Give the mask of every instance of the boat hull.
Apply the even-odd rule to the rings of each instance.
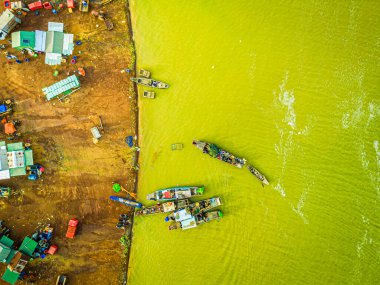
[[[147,195],[147,199],[149,200],[158,201],[169,201],[183,199],[191,198],[191,197],[203,195],[204,190],[204,186],[198,187],[200,186],[184,186],[182,187],[174,187],[158,190],[152,193]]]
[[[174,222],[169,226],[169,230],[180,229],[185,230],[197,227],[199,225],[205,223],[207,223],[214,220],[220,220],[223,216],[222,212],[219,210],[215,210],[217,211],[203,212],[202,212],[187,219],[180,221]]]
[[[170,202],[166,202],[161,204],[157,204],[153,206],[144,208],[135,212],[136,217],[137,216],[146,215],[150,215],[170,212],[189,206],[190,202],[188,199],[182,199],[184,200],[179,200]]]
[[[204,153],[208,154],[212,157],[230,164],[235,166],[239,168],[241,168],[245,165],[246,161],[244,158],[240,158],[220,148],[214,144],[206,142],[194,140],[192,145],[194,145]]]
[[[247,165],[248,170],[258,179],[262,182],[263,185],[269,185],[269,183],[265,176],[261,173],[255,168],[253,166]]]
[[[134,201],[121,197],[114,196],[110,196],[110,199],[114,201],[116,201],[125,205],[137,208],[142,208],[143,205],[141,203]]]
[[[163,82],[148,78],[139,77],[137,78],[131,78],[131,82],[132,81],[136,83],[141,85],[150,87],[154,88],[165,89],[169,88],[169,85]]]

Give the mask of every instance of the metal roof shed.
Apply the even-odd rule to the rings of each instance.
[[[53,22],[48,22],[48,31],[52,31],[63,32],[64,26],[64,24],[63,23]]]
[[[19,249],[20,252],[24,254],[30,256],[28,257],[32,257],[35,250],[37,246],[37,242],[32,239],[28,237],[25,237]]]
[[[19,32],[14,32],[11,34],[12,42],[12,48],[18,49],[20,50],[28,48],[34,50],[35,46],[35,32],[33,31],[17,31]]]
[[[16,283],[20,275],[19,273],[13,272],[7,268],[3,276],[2,275],[2,280],[12,285]]]
[[[80,83],[76,75],[72,75],[63,80],[60,81],[48,87],[43,88],[42,90],[45,95],[47,100],[49,101],[54,98],[57,97],[62,94],[68,95],[74,92],[80,88]]]
[[[6,39],[5,38],[11,30],[15,28],[16,25],[21,23],[21,20],[14,15],[9,9],[6,9],[2,14],[0,17],[0,40]]]
[[[46,32],[44,31],[36,30],[35,33],[35,46],[34,50],[37,51],[41,52],[45,52],[46,38]]]
[[[53,53],[62,54],[63,48],[63,41],[64,35],[62,32],[48,31],[46,34],[46,45],[45,52],[48,53]]]

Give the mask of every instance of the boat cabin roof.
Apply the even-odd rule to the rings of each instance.
[[[194,217],[190,217],[192,218],[185,220],[181,222],[182,228],[184,230],[197,227],[197,225],[196,221]]]
[[[175,212],[174,213],[175,221],[180,222],[185,221],[185,220],[193,218],[193,217],[190,212],[187,208],[179,210]]]

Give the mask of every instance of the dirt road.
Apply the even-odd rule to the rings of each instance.
[[[16,110],[12,117],[21,121],[22,142],[30,140],[35,162],[42,164],[46,170],[41,181],[28,181],[26,176],[0,181],[2,185],[12,186],[17,194],[8,201],[0,200],[0,217],[12,230],[10,235],[15,241],[20,243],[24,236],[32,234],[39,225],[49,223],[55,228],[53,242],[59,246],[57,255],[31,262],[28,267],[33,274],[37,284],[53,284],[58,274],[64,273],[69,276],[70,284],[118,284],[122,283],[125,266],[119,241],[123,232],[115,227],[119,214],[127,212],[129,207],[116,204],[107,198],[113,194],[112,181],[120,181],[129,189],[134,189],[135,172],[132,168],[134,152],[125,144],[124,139],[127,135],[135,135],[136,112],[136,101],[128,74],[119,72],[131,66],[131,50],[128,43],[128,30],[123,1],[118,1],[103,7],[114,23],[114,30],[110,31],[106,30],[103,22],[87,13],[80,13],[77,9],[71,14],[65,9],[55,15],[50,11],[42,9],[37,17],[32,11],[24,19],[20,30],[47,30],[47,23],[51,21],[64,23],[66,32],[74,34],[74,41],[81,40],[83,45],[75,46],[74,55],[78,56],[77,64],[70,64],[71,55],[66,63],[56,67],[44,65],[44,54],[21,64],[8,63],[3,53],[0,58],[0,98],[15,98]],[[86,77],[80,77],[81,89],[70,96],[68,102],[62,103],[56,100],[47,103],[41,89],[67,77],[68,72],[72,76],[79,66],[86,70]],[[72,240],[64,238],[68,221],[72,217],[79,218],[80,224],[78,235]],[[102,116],[105,132],[97,144],[93,144],[90,128],[98,124],[98,116]],[[21,53],[7,47],[7,51],[23,59]],[[1,125],[1,139],[6,139]],[[52,76],[55,70],[60,71],[57,77]],[[6,267],[1,263],[0,274]]]

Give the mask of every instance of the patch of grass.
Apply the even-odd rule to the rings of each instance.
[[[128,254],[131,244],[131,242],[128,236],[127,235],[123,235],[120,239],[121,240],[119,240],[123,248],[123,255],[126,257]]]

